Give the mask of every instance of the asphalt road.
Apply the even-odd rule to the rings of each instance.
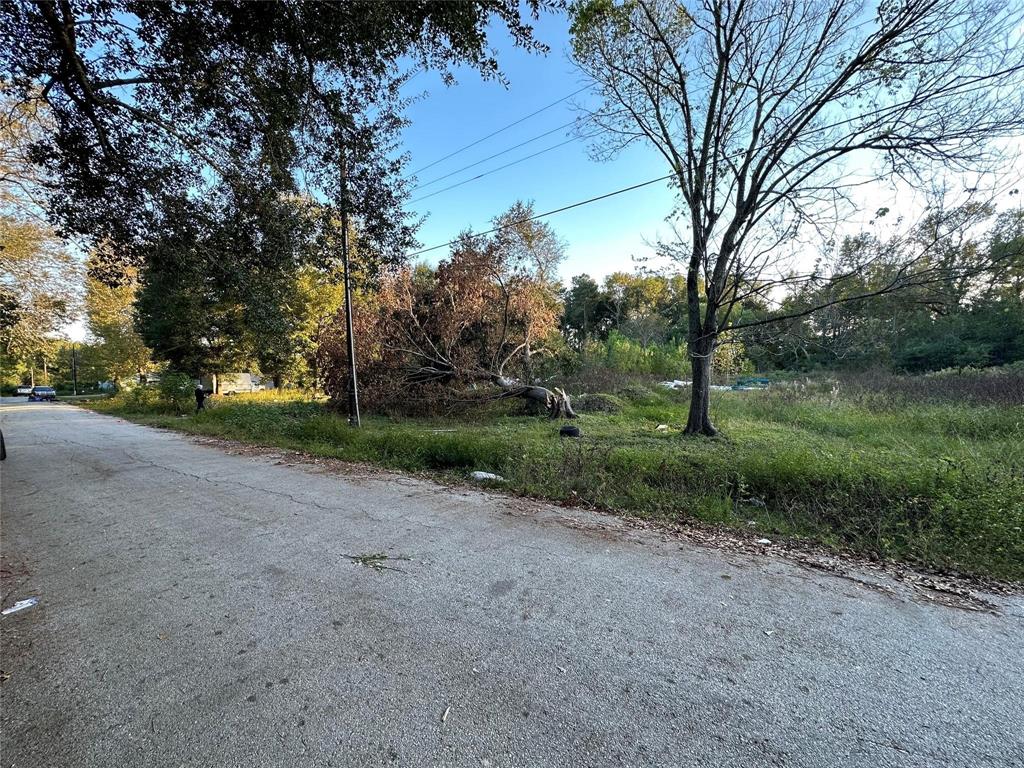
[[[1005,598],[999,616],[901,600],[771,558],[717,551],[619,527],[609,518],[356,469],[341,473],[220,449],[60,404],[0,407],[10,458],[2,465],[3,607],[35,595],[37,606],[2,618],[2,766],[373,766],[1024,766],[1024,602]],[[410,558],[386,560],[380,571],[346,557],[380,552]]]

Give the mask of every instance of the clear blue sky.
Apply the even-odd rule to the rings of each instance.
[[[405,149],[411,154],[410,171],[414,171],[474,141],[577,90],[585,84],[568,55],[568,19],[563,15],[545,14],[536,25],[537,37],[552,48],[547,56],[531,55],[514,47],[505,32],[496,29],[493,38],[508,87],[495,80],[485,81],[472,69],[456,70],[457,84],[446,88],[437,72],[420,73],[405,88],[407,95],[426,92],[426,96],[407,110],[412,123],[404,132]],[[586,141],[575,141],[529,160],[410,205],[409,209],[427,217],[418,235],[425,248],[447,242],[468,226],[479,232],[490,228],[490,220],[518,199],[533,200],[539,213],[667,174],[665,160],[650,147],[633,147],[609,163],[590,160]],[[631,254],[649,255],[646,242],[668,232],[664,220],[672,208],[673,196],[664,183],[659,183],[545,219],[568,244],[568,257],[561,271],[564,278],[583,272],[599,278],[614,270],[632,270]],[[423,184],[568,122],[578,115],[572,102],[585,104],[590,97],[586,91],[416,175]],[[564,141],[571,136],[567,128],[413,193],[414,199]],[[444,248],[421,258],[434,261],[448,253]]]

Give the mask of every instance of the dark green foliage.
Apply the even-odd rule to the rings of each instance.
[[[5,331],[15,326],[21,317],[20,306],[20,301],[18,297],[11,289],[4,285],[0,285],[0,332]]]
[[[580,349],[591,337],[603,338],[613,323],[615,313],[609,297],[588,274],[573,276],[571,286],[564,294],[564,310],[562,322],[563,333]]]
[[[194,406],[195,381],[188,374],[172,371],[168,371],[162,375],[159,385],[159,392],[161,403],[176,414],[182,414]]]
[[[686,339],[685,284],[680,275],[669,276],[648,272],[641,268],[632,273],[615,272],[607,276],[601,285],[585,274],[573,277],[571,287],[563,291],[564,311],[562,321],[563,332],[572,346],[581,350],[589,341],[606,340],[613,331],[645,348],[658,345],[677,346]]]
[[[96,268],[108,279],[117,279],[119,259],[143,261],[148,240],[159,229],[164,195],[203,198],[211,180],[239,174],[242,182],[283,190],[297,189],[299,168],[303,185],[317,186],[338,200],[338,146],[348,147],[351,201],[367,238],[392,255],[408,244],[413,227],[399,206],[406,186],[391,152],[404,105],[395,88],[405,76],[396,65],[401,57],[416,59],[425,67],[467,63],[489,76],[498,72],[488,39],[489,23],[499,21],[523,47],[541,48],[520,16],[520,3],[502,0],[461,3],[356,1],[337,4],[305,1],[185,3],[144,0],[77,0],[66,3],[4,2],[0,38],[1,80],[11,83],[24,99],[44,99],[56,129],[35,150],[36,159],[54,174],[62,193],[52,200],[52,215],[69,231],[112,244],[111,261]],[[536,12],[539,1],[526,4]]]
[[[952,368],[999,366],[1024,360],[1024,303],[984,301],[952,314],[933,317],[918,317],[893,344],[893,365],[899,369],[915,372]]]
[[[282,370],[293,352],[291,343],[296,317],[287,310],[292,303],[298,266],[310,258],[318,234],[313,210],[299,210],[269,190],[250,189],[239,195],[231,192],[203,201],[178,200],[167,207],[161,237],[150,249],[137,300],[138,321],[144,342],[154,350],[158,358],[169,361],[172,367],[195,374],[250,368],[253,363],[270,375]]]
[[[1000,366],[1024,360],[1024,217],[1018,209],[995,215],[990,208],[964,207],[961,218],[989,228],[983,239],[949,237],[912,268],[921,275],[920,281],[896,295],[880,295],[846,301],[885,288],[901,270],[899,258],[891,253],[892,247],[866,234],[846,239],[840,248],[841,266],[865,262],[871,267],[842,281],[812,281],[784,299],[782,312],[798,313],[821,304],[840,302],[776,325],[751,328],[740,333],[748,354],[761,369],[813,370],[821,368],[855,370],[883,366],[912,373],[954,368]]]

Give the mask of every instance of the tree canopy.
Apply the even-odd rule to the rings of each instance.
[[[319,3],[294,0],[254,3],[232,0],[214,3],[143,2],[136,0],[21,0],[3,5],[0,39],[1,80],[23,103],[45,103],[54,125],[33,144],[32,157],[61,192],[49,199],[50,214],[64,232],[115,246],[108,252],[129,263],[141,264],[151,243],[184,200],[201,200],[220,185],[253,187],[279,195],[311,190],[335,202],[339,201],[339,150],[344,145],[348,158],[349,203],[367,240],[384,256],[395,258],[410,244],[416,224],[400,208],[407,185],[395,144],[404,102],[398,91],[413,67],[446,67],[460,62],[474,65],[486,76],[499,75],[488,41],[489,25],[496,20],[525,48],[541,48],[513,0],[440,3],[417,0],[399,3],[371,2]],[[117,281],[119,264],[109,264],[101,279]],[[536,13],[542,2],[533,0],[526,6]]]

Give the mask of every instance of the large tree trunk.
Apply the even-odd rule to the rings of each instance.
[[[560,389],[550,390],[542,386],[523,385],[516,381],[502,376],[495,376],[490,379],[505,391],[500,396],[501,398],[518,397],[534,401],[544,405],[550,419],[563,418],[576,418],[577,416],[572,408],[569,395]]]
[[[731,236],[727,233],[716,261],[715,272],[712,280],[705,281],[705,292],[703,312],[700,292],[701,272],[708,252],[706,239],[707,233],[700,231],[695,225],[694,240],[687,272],[688,351],[691,362],[692,376],[691,399],[685,435],[715,436],[717,432],[710,418],[710,395],[712,356],[718,333],[717,302],[720,289],[719,284],[723,277],[719,272],[723,265],[728,263],[728,252],[731,248]]]
[[[712,345],[708,345],[707,351],[697,350],[691,350],[692,379],[691,398],[687,424],[683,434],[693,435],[714,436],[718,433],[711,420],[710,411],[711,358]]]
[[[498,374],[480,373],[472,377],[480,381],[486,381],[502,390],[501,394],[491,395],[488,399],[522,398],[543,406],[551,419],[563,418],[567,419],[578,418],[571,405],[570,397],[564,390],[557,388],[550,390],[541,386],[526,384],[517,379]],[[456,376],[453,370],[427,366],[423,366],[409,371],[406,375],[406,382],[410,384],[441,383],[448,383]]]

